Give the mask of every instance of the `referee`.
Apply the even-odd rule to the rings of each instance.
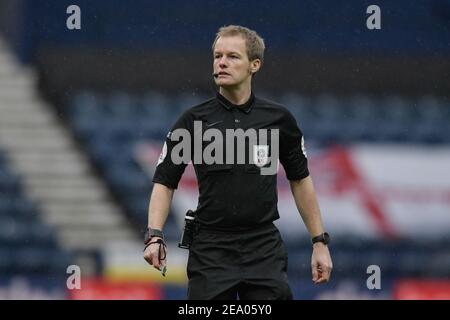
[[[173,194],[188,162],[178,163],[171,157],[178,142],[173,137],[176,130],[183,129],[193,137],[207,130],[214,130],[215,134],[225,133],[230,130],[268,130],[278,135],[268,134],[267,142],[257,141],[253,154],[245,148],[226,149],[222,154],[227,160],[214,163],[207,161],[193,162],[199,186],[199,201],[195,211],[196,231],[190,248],[187,268],[188,282],[188,299],[293,299],[287,276],[287,253],[280,234],[273,221],[279,218],[277,203],[276,171],[271,174],[263,174],[262,170],[272,163],[280,161],[284,168],[298,209],[312,239],[312,281],[317,284],[327,282],[330,278],[332,263],[328,248],[329,236],[324,230],[312,180],[308,171],[307,160],[302,133],[290,112],[282,106],[256,97],[251,89],[252,78],[262,65],[265,46],[263,40],[256,32],[241,26],[230,25],[219,29],[212,47],[214,59],[213,66],[213,76],[219,91],[215,97],[189,109],[180,117],[168,135],[153,178],[154,186],[150,201],[148,229],[146,233],[144,255],[145,260],[160,271],[166,266],[166,249],[162,230],[168,215]],[[187,155],[189,159],[198,159],[198,147],[193,147]],[[200,148],[201,156],[211,142],[202,141]],[[278,159],[269,159],[269,155],[275,155],[279,148]],[[236,161],[241,155],[244,162]]]

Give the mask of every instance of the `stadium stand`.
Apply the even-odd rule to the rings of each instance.
[[[35,274],[50,276],[63,273],[71,261],[71,252],[63,249],[58,243],[55,228],[42,221],[41,214],[36,206],[24,195],[20,177],[11,170],[7,160],[5,158],[3,150],[0,153],[0,273],[2,276],[25,275],[29,276]]]
[[[3,199],[11,201],[10,207],[5,208],[8,213],[14,205],[25,213],[30,211],[26,202],[22,203],[24,196],[38,205],[41,219],[52,226],[58,243],[64,248],[72,252],[74,259],[71,263],[77,263],[78,257],[81,265],[85,265],[85,274],[95,274],[101,265],[97,258],[99,250],[107,243],[115,241],[136,241],[136,237],[104,186],[94,174],[89,162],[77,148],[69,131],[60,124],[58,117],[48,105],[40,98],[35,86],[36,78],[32,68],[22,67],[11,54],[8,47],[2,43],[0,51],[0,147],[4,150],[15,169],[21,177],[19,182],[18,177],[6,175],[4,183],[9,183],[9,198],[6,192],[2,194]],[[22,235],[26,232],[42,233],[42,237],[49,233],[46,229],[34,224],[24,229],[22,224],[5,220],[2,224],[4,241],[8,238],[20,240]],[[19,185],[23,185],[23,194],[16,200],[14,192]],[[36,263],[41,263],[37,254],[33,254]]]

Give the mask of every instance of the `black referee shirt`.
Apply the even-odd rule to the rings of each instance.
[[[266,129],[279,129],[279,159],[285,170],[288,180],[299,180],[309,176],[306,154],[304,150],[303,135],[291,113],[281,105],[255,97],[252,92],[250,99],[244,104],[237,106],[218,93],[215,97],[189,109],[179,118],[168,135],[153,178],[153,182],[162,184],[172,189],[176,189],[187,164],[176,164],[172,161],[171,150],[180,142],[171,140],[171,133],[180,128],[187,129],[194,141],[194,121],[201,121],[203,132],[211,127],[220,130],[225,138],[226,129]],[[261,167],[249,161],[250,151],[245,154],[245,164],[238,164],[235,158],[234,164],[227,164],[224,159],[222,164],[193,163],[199,186],[199,198],[197,210],[197,219],[201,224],[219,228],[248,228],[262,223],[271,222],[279,218],[277,207],[277,195],[276,174],[268,175],[261,175]],[[202,151],[211,142],[202,141]],[[190,159],[194,159],[194,147],[192,147]],[[270,146],[270,134],[268,134],[268,143]],[[223,150],[224,158],[227,153]]]

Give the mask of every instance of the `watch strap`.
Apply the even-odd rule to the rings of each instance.
[[[312,243],[313,244],[319,242],[321,242],[325,244],[329,244],[330,240],[330,237],[328,233],[326,232],[325,232],[321,234],[317,236],[316,236],[311,239]]]
[[[149,242],[150,242],[153,237],[158,237],[164,239],[164,235],[162,231],[162,230],[157,229],[147,228],[144,239],[144,244],[146,244]]]

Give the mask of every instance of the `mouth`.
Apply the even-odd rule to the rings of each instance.
[[[218,75],[219,77],[224,76],[230,76],[230,74],[226,72],[222,71],[217,73],[219,74]]]

